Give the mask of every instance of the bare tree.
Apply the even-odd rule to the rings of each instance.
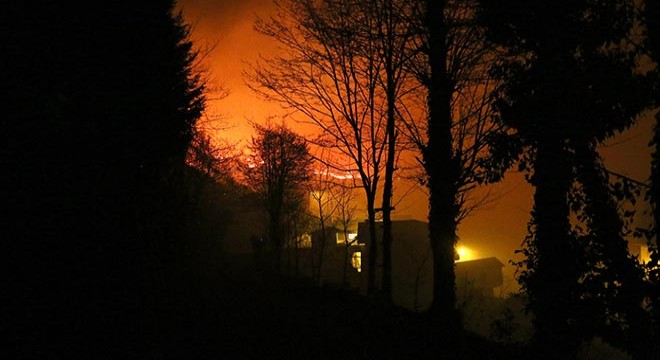
[[[333,222],[333,218],[337,210],[337,205],[333,198],[333,191],[335,186],[332,181],[332,176],[330,172],[326,170],[316,171],[316,176],[314,180],[310,182],[310,195],[313,206],[315,220],[318,226],[315,232],[316,236],[313,237],[312,250],[311,254],[312,260],[312,273],[314,281],[321,286],[324,259],[328,246],[330,246],[330,232]]]
[[[351,182],[347,184],[346,179],[338,179],[339,183],[335,188],[333,197],[337,206],[336,226],[342,231],[344,241],[342,275],[342,286],[348,286],[348,280],[347,275],[349,262],[352,256],[350,248],[358,242],[357,237],[351,238],[350,234],[350,229],[356,219],[356,212],[355,197],[356,199],[355,189]]]
[[[491,109],[487,100],[494,85],[488,79],[490,49],[484,46],[483,30],[474,24],[475,2],[444,1],[439,9],[424,7],[425,2],[376,1],[366,2],[331,0],[316,2],[309,0],[289,0],[280,9],[279,18],[257,23],[257,30],[280,41],[286,50],[285,56],[274,58],[267,66],[255,66],[250,74],[255,90],[301,113],[324,132],[318,143],[333,146],[350,161],[344,167],[333,164],[338,169],[355,169],[360,175],[367,197],[367,210],[371,226],[368,256],[368,291],[373,291],[375,284],[375,265],[377,254],[374,204],[382,165],[385,170],[382,207],[383,213],[383,289],[387,295],[391,286],[390,232],[393,184],[392,179],[395,168],[397,132],[404,128],[408,139],[419,147],[425,172],[424,181],[429,188],[431,208],[429,216],[430,234],[434,256],[434,310],[455,308],[453,264],[457,224],[476,203],[471,201],[471,192],[486,177],[479,163],[486,152],[486,136],[499,128],[491,119]],[[417,104],[400,100],[417,89],[428,97],[428,123],[419,122]],[[411,73],[419,82],[408,81]],[[370,142],[364,142],[365,128]],[[433,23],[440,16],[441,24]]]
[[[484,40],[484,30],[475,23],[476,1],[426,1],[415,2],[418,6],[412,20],[417,22],[419,29],[414,60],[410,62],[410,70],[419,79],[428,110],[426,122],[406,122],[405,127],[409,140],[419,148],[421,155],[419,160],[425,170],[421,181],[428,186],[430,200],[429,228],[433,261],[433,301],[430,311],[451,326],[461,326],[456,311],[454,261],[457,225],[481,200],[472,198],[472,192],[488,175],[480,163],[487,154],[487,136],[502,129],[492,118],[492,110],[489,104],[489,97],[496,84],[487,79],[493,53]],[[398,110],[408,112],[412,109],[401,108]]]
[[[307,245],[306,242],[313,226],[314,218],[311,216],[307,202],[309,200],[305,192],[304,196],[300,196],[301,203],[291,209],[285,227],[288,228],[286,241],[287,253],[287,263],[289,274],[291,271],[292,267],[294,276],[300,276],[300,258],[301,248]]]
[[[218,180],[231,176],[231,171],[232,164],[236,157],[234,153],[234,146],[227,143],[220,143],[215,141],[208,135],[204,132],[200,131],[196,131],[191,142],[186,159],[186,163],[191,166],[196,168],[213,180]]]
[[[368,253],[367,292],[372,293],[375,288],[376,254],[377,254],[375,201],[381,175],[387,140],[382,109],[377,106],[379,77],[381,64],[378,54],[379,44],[369,35],[375,19],[362,13],[360,2],[348,0],[286,0],[277,3],[278,14],[269,20],[258,20],[255,27],[257,31],[276,40],[283,47],[283,54],[255,65],[245,74],[252,89],[266,98],[279,102],[286,108],[300,115],[319,129],[321,134],[315,143],[334,151],[333,161],[327,164],[337,171],[355,173],[366,196],[366,207],[371,235]]]
[[[401,147],[398,140],[399,128],[402,113],[398,112],[399,103],[403,103],[408,89],[411,78],[408,64],[411,54],[410,50],[413,43],[413,24],[409,21],[413,11],[410,1],[382,0],[365,1],[364,15],[373,19],[373,24],[369,35],[377,45],[377,52],[380,62],[379,83],[384,103],[385,129],[387,145],[381,208],[382,214],[382,237],[383,251],[382,292],[387,300],[391,302],[392,272],[391,255],[392,233],[392,222],[391,215],[393,210],[394,174],[397,169],[396,164]]]

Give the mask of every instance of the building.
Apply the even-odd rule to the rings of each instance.
[[[369,252],[369,228],[367,222],[359,222],[356,231],[345,232],[335,227],[328,227],[324,231],[317,230],[305,235],[284,250],[283,267],[287,272],[310,278],[320,286],[352,288],[366,295]],[[392,299],[395,304],[417,312],[425,311],[431,305],[433,293],[433,263],[428,234],[428,223],[417,220],[399,220],[392,222]],[[495,288],[503,284],[502,269],[504,265],[496,258],[490,257],[456,262],[456,276],[457,294],[463,298],[467,295],[484,297],[493,297]],[[382,247],[380,243],[376,257],[376,287],[382,287]],[[377,241],[382,242],[382,222],[376,223]]]
[[[362,255],[364,248],[364,244],[358,243],[355,232],[345,232],[335,227],[327,227],[325,231],[317,230],[301,236],[299,241],[290,244],[284,251],[283,266],[289,273],[308,277],[321,286],[352,288],[357,290],[361,287]]]
[[[392,230],[393,240],[391,248],[392,268],[392,299],[394,303],[414,311],[425,311],[431,304],[433,293],[433,262],[428,235],[428,223],[417,220],[400,220],[392,222]],[[456,281],[457,293],[464,295],[493,297],[495,288],[503,284],[502,268],[504,264],[494,257],[483,258],[456,262]],[[362,257],[362,291],[366,292],[366,282],[368,270],[369,229],[367,222],[363,222],[358,225],[358,240],[364,244],[365,251]],[[382,247],[379,243],[376,266],[376,287],[381,287],[382,271]],[[377,223],[377,239],[381,242],[382,223]]]
[[[494,296],[494,289],[503,285],[503,278],[501,270],[505,265],[495,257],[488,257],[479,259],[464,261],[457,261],[455,265],[456,282],[457,290],[467,292],[467,295],[484,296]]]

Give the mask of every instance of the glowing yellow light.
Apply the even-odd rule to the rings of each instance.
[[[459,247],[457,250],[457,251],[459,255],[459,256],[463,257],[463,256],[467,255],[467,249],[464,247]]]
[[[457,246],[456,250],[460,258],[456,261],[465,261],[474,259],[476,256],[474,251],[464,246]]]
[[[639,261],[643,264],[647,263],[651,261],[650,254],[648,248],[648,246],[644,246],[644,245],[640,247]]]
[[[352,267],[356,269],[358,271],[356,272],[361,272],[361,252],[354,252],[352,256],[351,263]]]
[[[326,170],[314,170],[314,173],[317,175],[330,176],[337,179],[341,180],[354,179],[355,177],[354,175],[347,171],[343,173],[339,173],[333,172]]]

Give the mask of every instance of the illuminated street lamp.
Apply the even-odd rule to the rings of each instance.
[[[469,248],[466,247],[461,245],[461,246],[456,247],[456,251],[455,258],[456,261],[466,261],[474,259],[476,256],[474,251]]]

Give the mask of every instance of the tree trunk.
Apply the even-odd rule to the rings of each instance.
[[[318,263],[316,278],[316,283],[319,288],[322,284],[322,269],[324,257],[325,249],[327,242],[327,235],[325,226],[322,222],[321,227],[321,236],[319,240],[320,242],[320,246],[318,254]]]
[[[270,217],[269,232],[270,232],[269,237],[270,243],[268,248],[269,252],[268,256],[269,266],[270,270],[277,272],[280,270],[281,254],[282,246],[281,248],[280,225],[280,219],[279,212],[277,211],[272,213]]]
[[[348,234],[347,225],[344,221],[343,231],[344,237],[344,255],[343,260],[342,283],[342,288],[347,288],[349,284],[348,285],[347,275],[348,263],[349,259],[351,242],[349,242],[349,238]]]
[[[383,220],[382,243],[383,260],[382,285],[381,291],[385,301],[391,302],[392,298],[392,267],[391,246],[393,238],[392,235],[391,204],[392,192],[392,180],[393,164],[390,164],[389,154],[386,168],[383,197]]]
[[[572,181],[572,167],[569,161],[570,154],[564,149],[563,142],[558,138],[545,138],[538,141],[532,184],[535,188],[533,217],[534,229],[533,247],[536,255],[526,285],[530,300],[530,307],[534,315],[535,334],[533,339],[534,351],[544,359],[574,359],[580,342],[580,337],[572,323],[572,318],[575,313],[575,287],[578,283],[579,271],[576,250],[569,234],[570,229],[568,195]]]
[[[376,289],[375,283],[376,275],[377,253],[378,249],[375,218],[374,202],[375,194],[371,193],[367,193],[367,209],[368,215],[369,237],[367,281],[367,295],[373,295]]]
[[[447,51],[445,43],[447,30],[444,21],[444,11],[447,1],[426,0],[426,23],[429,33],[429,60],[430,72],[428,102],[429,115],[428,124],[428,144],[423,153],[425,167],[428,177],[429,199],[429,232],[433,261],[433,299],[430,310],[433,317],[448,325],[446,329],[451,332],[460,328],[460,322],[455,305],[456,299],[455,290],[454,251],[456,236],[456,196],[455,183],[456,171],[453,159],[451,130],[452,124],[451,107],[452,85],[447,75],[446,65]]]
[[[654,266],[650,271],[650,296],[652,307],[651,313],[653,324],[653,335],[657,337],[660,336],[660,208],[657,201],[660,197],[660,112],[658,112],[655,119],[656,121],[654,129],[654,134],[653,143],[655,147],[652,157],[651,176],[651,196],[650,198],[654,221],[653,226],[655,230],[655,237],[648,240],[649,250],[652,250],[650,266]],[[660,344],[654,341],[650,347],[656,354],[660,354]],[[658,105],[660,105],[660,99],[658,99]],[[656,5],[656,9],[660,7]],[[660,40],[659,36],[656,40]]]
[[[298,226],[297,222],[294,222],[295,234],[295,238],[294,242],[295,242],[294,264],[294,274],[296,277],[300,277],[299,264],[300,243],[299,245],[300,238],[300,235],[298,230]]]
[[[383,231],[382,235],[383,247],[382,293],[386,301],[391,301],[392,281],[392,274],[391,245],[393,240],[392,235],[392,226],[391,213],[393,209],[392,205],[393,185],[393,175],[395,171],[396,139],[395,118],[395,104],[396,100],[392,54],[386,57],[387,86],[386,90],[387,94],[387,119],[386,130],[388,141],[388,145],[382,202],[383,224]]]
[[[343,258],[342,275],[342,288],[346,288],[348,287],[347,276],[348,260],[349,252],[349,244],[348,246],[345,242]]]

